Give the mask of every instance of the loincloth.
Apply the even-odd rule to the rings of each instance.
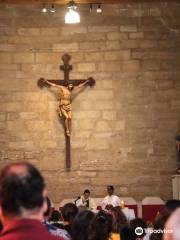
[[[59,105],[60,109],[62,109],[68,112],[71,111],[72,111],[71,104],[67,104],[69,105]]]

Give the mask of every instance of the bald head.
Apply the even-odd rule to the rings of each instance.
[[[165,227],[165,231],[164,235],[163,240],[180,240],[180,208],[178,208],[178,209],[174,211],[166,223]]]
[[[43,193],[45,186],[44,181],[41,175],[37,169],[32,165],[28,163],[22,162],[24,163],[17,163],[11,164],[2,169],[0,173],[0,203],[3,213],[13,216],[21,216],[23,210],[32,210],[40,208],[43,204],[44,200]]]

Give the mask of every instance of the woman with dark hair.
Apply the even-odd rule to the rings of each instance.
[[[90,226],[90,228],[88,240],[108,240],[110,237],[112,230],[112,215],[104,211],[99,211],[99,212],[95,217]]]
[[[165,225],[165,224],[168,219],[170,215],[170,211],[169,213],[165,208],[156,218],[155,223],[153,228],[154,232],[150,235],[150,240],[162,240],[163,238],[163,232]]]
[[[120,238],[120,231],[123,227],[128,225],[126,217],[123,212],[122,212],[120,207],[116,206],[118,207],[113,207],[109,212],[112,216],[113,219],[112,228],[111,240],[119,240]]]
[[[113,215],[113,232],[118,233],[119,233],[120,229],[123,227],[128,225],[128,222],[126,217],[125,214],[124,214],[119,206],[115,207],[111,210],[111,211]]]
[[[75,204],[71,203],[66,203],[68,204],[65,204],[61,210],[61,213],[63,221],[63,227],[70,235],[72,238],[72,226],[74,219],[78,212],[78,209]]]
[[[95,215],[94,214],[92,211],[86,210],[77,214],[74,220],[72,227],[72,239],[75,240],[87,240],[88,238],[88,236],[90,224]]]

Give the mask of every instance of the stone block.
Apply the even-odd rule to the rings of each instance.
[[[86,40],[89,41],[89,40],[93,41],[97,41],[106,40],[106,33],[89,33],[87,34],[86,35]]]
[[[137,32],[137,26],[135,25],[124,25],[120,26],[120,32]]]
[[[16,51],[16,45],[15,44],[1,43],[0,44],[0,51],[3,52],[12,52]]]
[[[40,34],[43,36],[58,36],[59,32],[59,29],[57,28],[52,28],[54,27],[50,28],[41,28],[40,30]]]
[[[85,60],[88,61],[101,61],[103,58],[103,53],[99,52],[91,52],[93,53],[89,52],[91,53],[85,53]]]
[[[78,138],[87,139],[90,137],[91,133],[91,131],[85,131],[87,130],[83,131],[85,130],[82,131],[81,128],[78,132],[77,130],[73,132],[74,136]]]
[[[71,56],[71,60],[70,64],[73,64],[77,62],[83,62],[84,60],[84,53],[83,52],[79,52],[73,53],[72,51]],[[91,59],[87,59],[87,61],[93,61]]]
[[[158,44],[157,46],[157,41],[149,40],[142,40],[140,43],[140,48],[146,49],[151,48],[157,48]]]
[[[96,172],[86,171],[79,171],[77,172],[78,176],[90,177],[93,178],[91,177],[96,177],[97,175],[97,173]]]
[[[20,64],[13,64],[1,63],[0,66],[0,70],[5,70],[8,71],[6,70],[12,71],[21,69],[20,68]],[[7,73],[6,76],[8,75]],[[14,73],[13,74],[14,76]]]
[[[92,151],[98,150],[102,150],[109,149],[109,145],[108,141],[105,140],[107,139],[101,139],[101,140],[94,138],[92,138],[87,141],[87,146],[84,148],[89,151],[90,150],[94,150]]]
[[[78,43],[74,42],[70,43],[57,43],[53,44],[53,52],[77,52],[79,50],[79,46]]]
[[[134,33],[129,33],[129,38],[132,39],[143,39],[144,37],[144,33],[142,32],[132,32]]]
[[[87,27],[83,26],[79,26],[75,25],[77,26],[67,26],[62,28],[61,30],[61,34],[66,36],[67,35],[82,34],[86,34],[87,32]]]
[[[91,110],[87,111],[87,110],[85,111],[74,111],[73,116],[74,119],[87,119],[85,118],[90,119],[96,119],[100,117],[100,113],[99,111]]]
[[[160,68],[160,61],[157,60],[157,59],[154,59],[150,60],[144,60],[142,63],[142,68],[146,70],[159,70]]]
[[[61,61],[61,57],[59,53],[36,53],[35,59],[36,57],[36,63],[47,63],[56,64],[58,65]],[[58,66],[57,67],[58,69]]]
[[[28,119],[26,120],[30,119],[28,120],[37,119],[39,115],[37,112],[20,112],[19,115],[20,118],[23,119]]]
[[[82,119],[78,121],[77,124],[77,129],[84,130],[90,130],[94,129],[95,125],[95,120],[94,119],[88,120],[90,119]]]
[[[88,32],[91,32],[89,33],[93,32],[97,33],[102,32],[108,32],[106,33],[111,32],[118,31],[118,27],[116,26],[111,25],[113,26],[108,25],[110,26],[89,26],[88,28]]]
[[[115,41],[106,41],[106,49],[109,50],[116,50],[120,49],[120,44],[118,40],[113,40]]]
[[[0,113],[0,121],[5,121],[6,119],[6,113],[2,113],[4,112]]]
[[[104,99],[102,100],[109,100],[114,98],[114,91],[112,90],[93,90],[95,91],[88,92],[88,97],[92,99],[100,100]]]
[[[94,106],[95,109],[98,110],[106,110],[113,109],[115,106],[112,100],[106,101],[108,100],[98,100]]]
[[[109,79],[105,80],[102,80],[101,83],[101,87],[104,89],[113,89],[113,81]]]
[[[12,61],[12,55],[9,53],[6,52],[2,53],[1,51],[0,56],[0,64],[10,64]]]
[[[102,118],[105,120],[116,120],[117,119],[117,115],[116,111],[103,111],[102,114]]]
[[[126,125],[124,120],[119,121],[121,120],[117,121],[116,121],[114,125],[115,129],[115,130],[119,131],[120,130],[125,130],[125,127]]]
[[[53,150],[49,149],[46,153],[40,160],[40,167],[41,171],[47,171],[47,173],[42,175],[45,175],[48,184],[51,183],[53,176],[56,178],[53,180],[53,183],[55,179],[57,180],[58,179],[55,173],[54,174],[50,174],[49,171],[56,171],[64,169],[65,165],[65,157],[63,152]],[[52,162],[51,163],[51,164],[48,163]]]
[[[52,149],[57,148],[57,142],[52,140],[41,140],[39,144],[40,146],[40,148],[49,149],[50,148],[54,148]]]
[[[127,33],[113,32],[109,32],[111,33],[107,33],[107,39],[110,40],[121,40],[128,39],[128,34]]]
[[[156,7],[152,8],[154,7],[150,8],[150,16],[159,17],[162,15],[162,12],[161,8]]]
[[[87,52],[101,51],[105,49],[106,48],[106,44],[105,41],[96,41],[92,42],[84,42],[80,43],[79,48],[81,51],[89,51]]]
[[[124,40],[120,41],[120,48],[123,49],[132,49],[139,48],[140,43],[139,40],[135,39],[127,39],[129,40]]]
[[[34,149],[35,147],[33,141],[17,141],[13,142],[8,142],[8,147],[11,149],[17,149],[15,150],[20,149],[27,149],[25,150]]]
[[[36,36],[40,35],[40,29],[38,28],[19,28],[17,31],[18,35],[21,35],[30,36],[28,35],[32,36]]]
[[[104,55],[104,59],[109,61],[112,60],[112,61],[117,60],[129,60],[130,58],[130,50],[119,50],[121,51],[116,52],[118,51],[113,51],[105,52]]]
[[[94,72],[96,68],[95,63],[91,63],[87,62],[89,63],[79,63],[77,67],[78,67],[78,71],[81,72]]]
[[[111,131],[111,127],[109,123],[107,122],[109,121],[97,121],[95,128],[96,132],[104,132]]]
[[[121,71],[121,68],[122,62],[116,61],[109,61],[107,62],[100,62],[98,65],[98,69],[99,71],[110,72],[115,72],[113,71],[117,72]]]
[[[21,53],[15,53],[12,55],[13,63],[34,63],[35,58],[34,57],[34,53],[29,53],[23,52]]]
[[[22,103],[16,102],[3,102],[5,103],[1,103],[1,111],[4,112],[18,112],[22,110]]]
[[[130,61],[124,61],[122,65],[122,71],[129,71],[127,72],[135,71],[139,71],[140,69],[140,62],[137,60],[132,60]]]

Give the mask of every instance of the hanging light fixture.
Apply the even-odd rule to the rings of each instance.
[[[43,8],[41,10],[42,13],[47,13],[47,9],[45,5],[46,4],[43,4]]]
[[[55,13],[56,11],[55,6],[54,8],[54,4],[52,4],[51,7],[50,11],[51,13]]]
[[[93,8],[93,4],[91,2],[89,8],[90,14],[92,12]]]
[[[80,17],[78,12],[76,11],[77,7],[74,1],[73,0],[69,2],[68,7],[69,11],[65,14],[65,23],[67,24],[71,24],[80,23]]]
[[[102,13],[101,3],[100,5],[99,3],[96,11],[98,13]]]

